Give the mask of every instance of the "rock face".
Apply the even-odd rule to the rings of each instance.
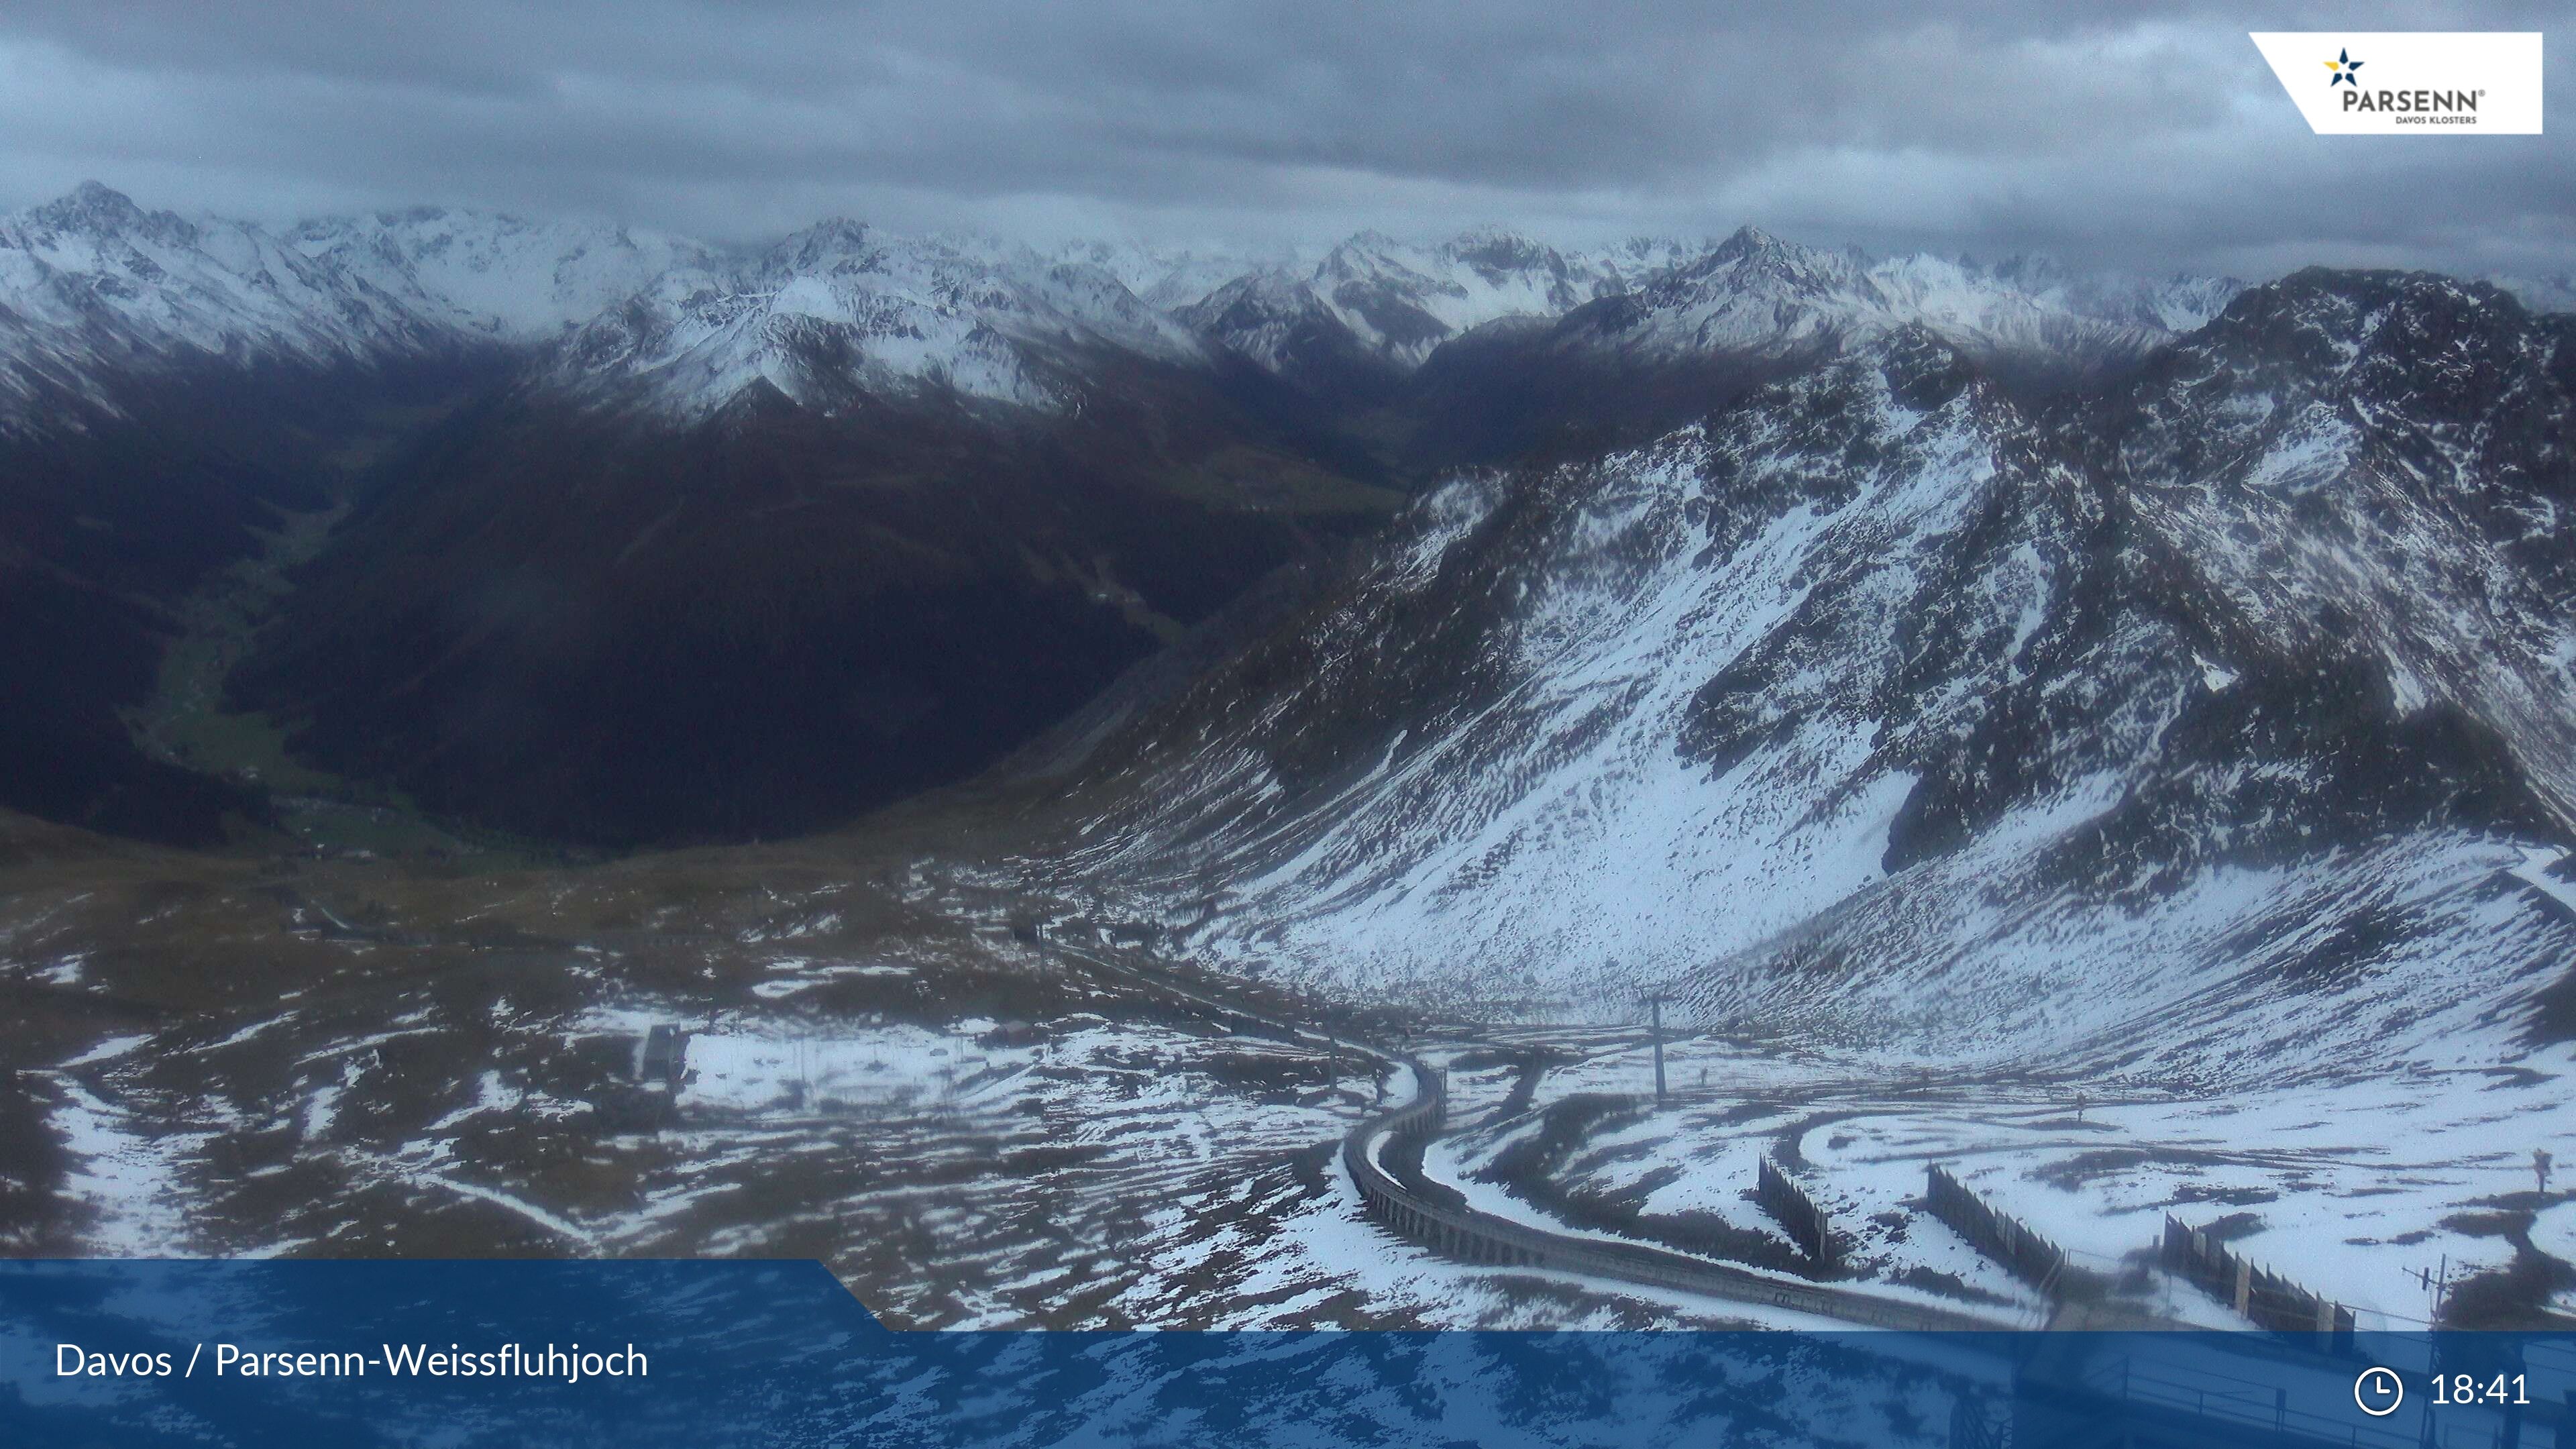
[[[2117,1058],[2179,1076],[2330,1071],[2400,1059],[2434,1066],[2555,1031],[2545,1004],[2576,934],[2509,870],[2569,844],[2576,654],[2567,498],[2576,485],[2576,332],[2490,288],[2419,275],[2306,272],[2252,291],[2109,390],[2036,407],[1997,382],[1971,349],[1925,325],[1874,331],[1764,324],[1814,353],[1698,423],[1607,459],[1468,476],[1414,504],[1394,536],[1221,666],[1157,697],[1106,700],[1089,723],[1121,717],[1063,790],[1084,842],[1075,865],[1133,914],[1158,914],[1196,952],[1357,994],[1623,1018],[1640,987],[1678,989],[1709,1019],[2027,1064]],[[1753,248],[1729,264],[1772,268],[1787,295],[1825,283]]]

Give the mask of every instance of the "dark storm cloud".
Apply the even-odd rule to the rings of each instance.
[[[2244,35],[2247,28],[2543,28],[2545,7],[2338,7],[2332,18],[2183,4],[2134,6],[1835,4],[1730,15],[1704,3],[1133,3],[893,4],[468,3],[402,8],[286,0],[254,8],[20,0],[0,26],[0,201],[24,205],[94,174],[156,203],[273,215],[416,200],[612,215],[698,234],[749,237],[838,211],[911,225],[980,224],[1028,230],[1328,233],[1366,224],[1420,232],[1494,219],[1559,233],[1726,229],[1746,219],[1811,240],[1993,252],[2034,247],[2108,260],[2270,270],[2308,259],[2563,271],[2576,214],[2576,163],[2548,138],[2312,137]]]

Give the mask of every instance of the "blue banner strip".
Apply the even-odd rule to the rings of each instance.
[[[2555,1449],[2576,1444],[2576,1336],[2503,1334],[1550,1332],[890,1333],[816,1263],[728,1261],[198,1262],[78,1261],[0,1263],[0,1445],[127,1449],[199,1446],[467,1449],[539,1446],[1021,1446],[1096,1445],[1851,1446],[2342,1445],[2349,1449]]]

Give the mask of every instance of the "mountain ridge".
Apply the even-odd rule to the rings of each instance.
[[[1669,990],[1704,1021],[1946,1061],[2017,1061],[2203,1083],[2510,1060],[2557,1039],[2570,924],[2511,874],[2573,847],[2560,734],[2576,713],[2565,605],[2571,446],[2568,329],[2490,287],[2421,274],[2314,272],[2258,287],[2107,395],[2032,407],[1928,329],[1900,330],[1769,383],[1653,444],[1588,461],[1472,474],[1414,503],[1393,535],[1217,666],[1153,697],[1095,711],[1083,769],[1038,782],[1065,828],[1016,868],[1167,932],[1176,952],[1336,994],[1485,1014],[1625,1018],[1638,991]],[[2329,1025],[2300,1015],[2329,985],[2345,1002]]]
[[[2564,647],[2545,622],[2569,564],[2543,544],[2551,497],[2500,511],[2417,487],[2410,469],[2525,476],[2559,467],[2549,438],[2462,413],[2444,362],[2411,356],[2415,330],[2491,344],[2476,365],[2536,401],[2563,387],[2569,353],[2465,317],[2502,294],[2336,273],[2324,292],[2388,286],[2409,300],[2385,337],[2338,313],[2332,346],[2258,336],[2264,307],[2305,284],[2112,283],[2029,257],[1984,264],[1803,248],[1748,227],[1703,250],[1648,240],[1577,254],[1494,228],[1422,247],[1363,232],[1300,267],[1262,269],[1167,309],[1145,300],[1197,265],[1182,252],[1099,243],[1042,251],[992,239],[903,237],[840,218],[738,253],[600,224],[537,223],[429,208],[268,231],[148,212],[101,186],[0,224],[0,333],[54,339],[5,362],[58,406],[17,437],[20,533],[80,565],[79,587],[121,586],[107,541],[148,537],[151,489],[203,489],[205,516],[227,520],[143,583],[148,606],[90,652],[116,669],[61,705],[87,756],[111,755],[177,599],[281,516],[344,500],[352,510],[257,635],[225,698],[344,771],[404,787],[465,817],[622,845],[809,830],[989,764],[1275,569],[1338,550],[1416,490],[1497,487],[1483,469],[1585,468],[1790,399],[1912,416],[1983,397],[1995,439],[2086,476],[2193,469],[2221,443],[2278,471],[2340,438],[2369,439],[2381,504],[2336,525],[2383,556],[2428,539],[2489,587],[2477,614],[2445,626],[2427,592],[2371,628],[2397,698],[2448,677],[2469,717],[2524,744],[2513,762],[2562,810],[2576,786],[2547,761],[2576,741],[2529,680]],[[2289,526],[2317,506],[2286,472],[2137,493],[2173,557],[2234,562],[2206,586],[2256,634],[2338,640],[2354,625],[2297,612],[2341,585],[2328,547],[2268,563],[2229,540]],[[813,739],[974,741],[925,775],[777,747],[775,760],[875,784],[799,792],[759,755],[671,751],[700,733],[765,738],[762,700],[795,696]],[[1949,758],[1875,855],[1901,863],[1984,821],[1996,787]],[[313,471],[398,371],[435,399],[336,483]],[[1055,638],[1074,671],[1024,658],[1021,710],[985,711],[953,660]],[[2245,417],[2204,418],[2191,400],[2209,372],[2269,367],[2304,388],[2295,420],[2244,389]],[[1891,440],[1862,431],[1781,485],[1832,509]],[[1790,726],[1710,696],[1691,730],[1714,762]],[[714,700],[656,651],[702,628],[698,656],[745,665]],[[2068,418],[2107,407],[2169,456],[2125,460]],[[534,740],[584,738],[599,777],[545,767]],[[36,618],[77,610],[79,595],[21,573]],[[962,592],[938,607],[899,605],[897,583],[934,577]],[[138,471],[114,449],[158,430],[178,451]],[[788,646],[743,648],[779,619],[819,621]],[[1706,528],[1750,505],[1719,490],[1693,504]],[[2422,424],[2394,432],[2358,412],[2386,401]],[[669,807],[611,818],[583,802],[615,797]],[[1855,393],[1858,358],[1909,359]],[[2348,385],[2318,361],[2347,345],[2362,372]],[[2255,413],[2315,445],[2304,454],[2247,423]],[[2492,631],[2514,658],[2488,670],[2473,657]],[[748,813],[721,805],[728,789],[771,803]],[[331,419],[286,411],[338,397]]]
[[[546,222],[434,206],[303,221],[281,229],[146,210],[95,181],[0,222],[0,297],[15,406],[2,421],[28,427],[36,388],[98,394],[102,375],[145,359],[358,358],[485,344],[555,349],[555,374],[605,396],[621,376],[668,407],[703,417],[759,378],[794,398],[938,383],[966,395],[1044,408],[1065,402],[1024,354],[1092,341],[1168,360],[1223,346],[1295,379],[1274,333],[1303,325],[1335,334],[1323,344],[1406,375],[1441,344],[1504,318],[1558,317],[1662,279],[1668,289],[1760,250],[1743,275],[1849,274],[1859,263],[1744,231],[1712,248],[1653,238],[1570,252],[1492,226],[1421,246],[1363,231],[1303,265],[1254,261],[1254,253],[1095,242],[1038,250],[990,239],[899,236],[843,219],[820,222],[767,247],[721,247],[606,223]],[[2216,279],[2158,288],[2069,281],[2060,267],[2039,290],[2018,290],[2032,266],[1982,268],[1918,257],[1877,264],[1886,275],[1915,274],[1910,288],[1842,287],[1881,312],[1959,310],[1964,295],[1991,311],[2003,295],[2081,335],[2099,313],[2125,306],[2138,336],[2189,319],[2176,297],[2240,285]],[[1959,323],[1999,348],[2066,348],[2068,341],[1967,320]],[[841,366],[840,377],[812,376],[817,356]],[[1920,274],[1947,271],[1948,290],[1922,284]]]

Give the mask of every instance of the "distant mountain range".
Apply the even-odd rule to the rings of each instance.
[[[0,326],[11,426],[39,426],[38,402],[108,401],[122,372],[216,360],[365,361],[487,343],[547,349],[546,377],[600,402],[646,400],[679,416],[705,416],[763,385],[813,407],[927,388],[1037,408],[1074,406],[1083,356],[1106,351],[1203,368],[1230,352],[1283,377],[1333,388],[1332,363],[1401,375],[1420,369],[1441,346],[1494,323],[1550,321],[1557,349],[1630,359],[1783,349],[1920,322],[1985,356],[2124,358],[2204,321],[2242,285],[2227,279],[2136,280],[2075,277],[2028,258],[1993,267],[1921,256],[1873,261],[1857,253],[1808,251],[1748,229],[1714,245],[1653,238],[1573,253],[1494,229],[1423,247],[1364,232],[1312,261],[1097,242],[1039,251],[988,239],[908,237],[834,219],[759,250],[728,249],[628,228],[430,209],[304,222],[284,230],[145,210],[112,189],[88,182],[60,200],[0,220]]]
[[[275,771],[152,744],[144,720],[182,708],[271,723],[298,761],[447,816],[552,839],[609,845],[731,839],[815,828],[986,766],[1291,562],[1328,558],[1459,474],[1585,463],[1702,425],[1836,361],[1900,345],[1937,346],[2010,407],[2116,395],[2240,297],[2233,279],[2093,277],[2029,257],[1996,264],[1801,248],[1748,228],[1712,244],[1653,239],[1572,251],[1491,229],[1424,246],[1364,233],[1322,253],[907,237],[836,219],[759,249],[730,249],[618,227],[424,209],[271,228],[149,211],[93,183],[0,223],[0,602],[27,624],[0,680],[25,705],[0,736],[14,759],[0,804],[110,829],[204,843],[260,821]],[[224,590],[256,605],[221,639],[205,623]],[[221,660],[181,681],[172,661]]]

